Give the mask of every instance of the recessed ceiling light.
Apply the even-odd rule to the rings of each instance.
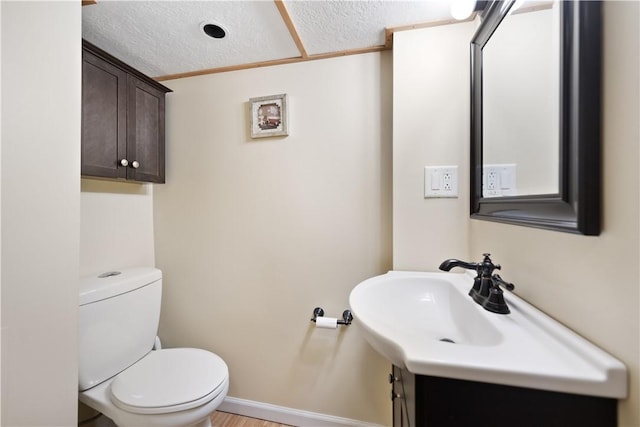
[[[215,24],[207,23],[202,26],[202,29],[206,35],[216,39],[221,39],[225,37],[226,35],[226,31],[220,26]]]

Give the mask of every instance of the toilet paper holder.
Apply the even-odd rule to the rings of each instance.
[[[352,324],[353,316],[349,309],[343,311],[342,315],[342,319],[337,319],[337,323],[341,325],[348,325]],[[317,317],[324,317],[324,310],[320,307],[316,307],[313,311],[313,316],[310,320],[316,323]]]

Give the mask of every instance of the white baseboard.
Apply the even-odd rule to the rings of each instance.
[[[218,410],[254,418],[301,427],[384,427],[378,424],[369,423],[362,421],[328,415],[274,405],[227,396],[223,402],[218,408]]]

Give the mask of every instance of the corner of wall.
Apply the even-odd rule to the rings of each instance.
[[[476,25],[474,21],[455,24],[394,33],[393,145],[393,268],[399,270],[436,270],[441,261],[448,258],[465,258],[468,254],[468,186],[460,185],[458,198],[424,198],[424,166],[458,165],[459,183],[468,182],[469,102],[469,42]]]

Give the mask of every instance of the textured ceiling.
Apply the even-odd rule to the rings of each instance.
[[[430,0],[428,1],[294,1],[285,3],[299,34],[309,54],[317,54],[385,45],[385,28],[393,27],[451,18],[449,0]]]
[[[397,1],[393,0],[321,1],[299,0],[282,2],[284,13],[278,8],[278,3],[272,0],[252,1],[237,0],[217,1],[130,1],[98,0],[96,4],[83,7],[83,38],[150,76],[157,77],[230,67],[236,67],[300,57],[362,50],[385,45],[385,28],[451,19],[450,8],[451,0]],[[224,28],[228,35],[223,39],[214,39],[205,35],[201,28],[204,23],[214,23]],[[296,45],[295,36],[299,37],[301,49]]]

